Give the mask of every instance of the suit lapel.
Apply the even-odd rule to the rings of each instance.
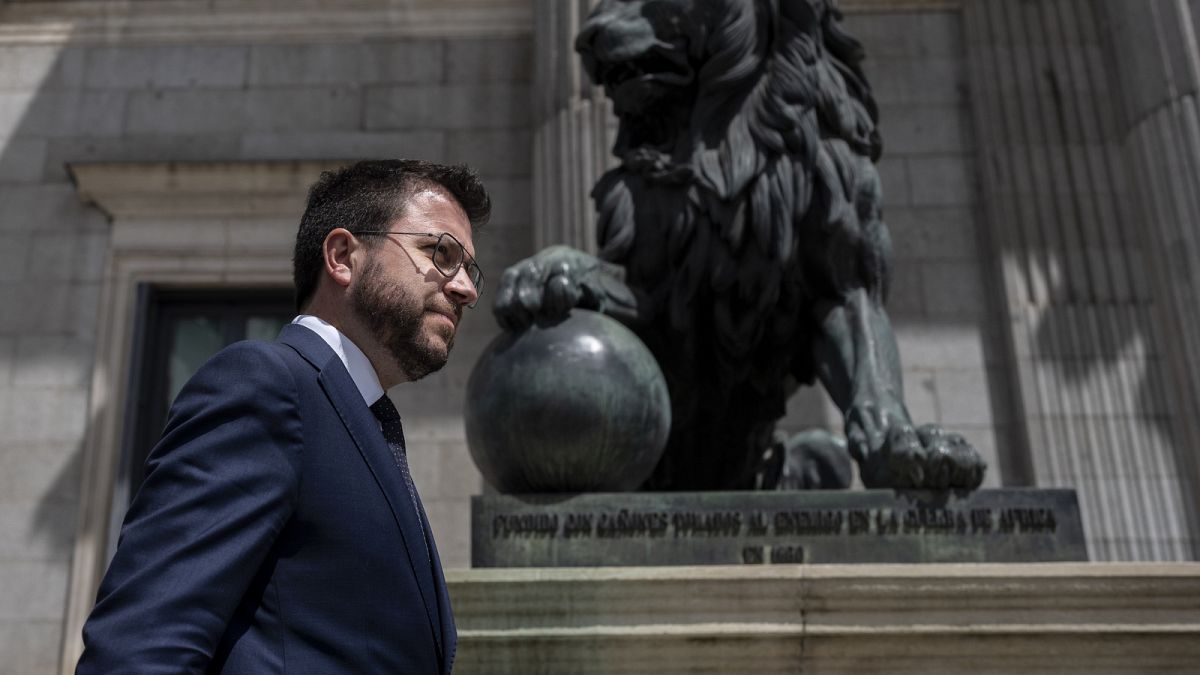
[[[281,332],[279,340],[293,347],[319,371],[318,380],[382,491],[400,531],[407,555],[417,581],[419,590],[437,647],[445,662],[444,638],[446,613],[442,613],[442,625],[435,623],[434,607],[442,607],[445,584],[431,533],[426,532],[430,545],[430,554],[434,559],[434,577],[437,588],[430,585],[430,576],[419,571],[430,564],[425,554],[422,534],[423,520],[414,510],[402,477],[376,419],[367,406],[344,365],[330,347],[317,335],[304,327],[289,325]]]

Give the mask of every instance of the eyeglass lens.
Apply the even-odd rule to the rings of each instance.
[[[435,265],[444,275],[451,276],[457,273],[460,266],[466,263],[468,276],[477,292],[481,292],[482,273],[477,264],[472,261],[467,263],[465,251],[460,242],[448,233],[442,233],[439,237],[433,259]]]

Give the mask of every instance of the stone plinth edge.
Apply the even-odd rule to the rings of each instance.
[[[513,672],[625,673],[723,672],[890,673],[1140,673],[1193,672],[1200,661],[1200,564],[1048,563],[1044,564],[982,564],[651,567],[463,570],[447,572],[460,635],[456,673]]]

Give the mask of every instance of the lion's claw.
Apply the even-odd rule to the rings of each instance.
[[[887,429],[882,443],[876,448],[864,447],[866,439],[879,436],[878,429],[863,429],[861,425],[864,419],[882,420],[880,415],[860,412],[849,418],[847,435],[852,444],[859,443],[860,475],[865,486],[873,488],[928,489],[975,489],[982,483],[986,464],[975,449],[961,435],[947,432],[938,425],[924,425],[915,429],[910,423],[895,423]]]
[[[578,284],[566,274],[564,273],[551,275],[544,286],[541,315],[553,318],[565,316],[572,308],[578,305],[582,294]]]

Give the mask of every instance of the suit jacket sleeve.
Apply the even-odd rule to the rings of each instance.
[[[294,507],[300,478],[301,429],[296,381],[275,344],[239,343],[219,353],[185,386],[174,405],[163,438],[148,458],[146,478],[126,516],[117,552],[102,583],[96,606],[84,628],[85,649],[76,673],[203,673],[227,627],[228,622]]]

